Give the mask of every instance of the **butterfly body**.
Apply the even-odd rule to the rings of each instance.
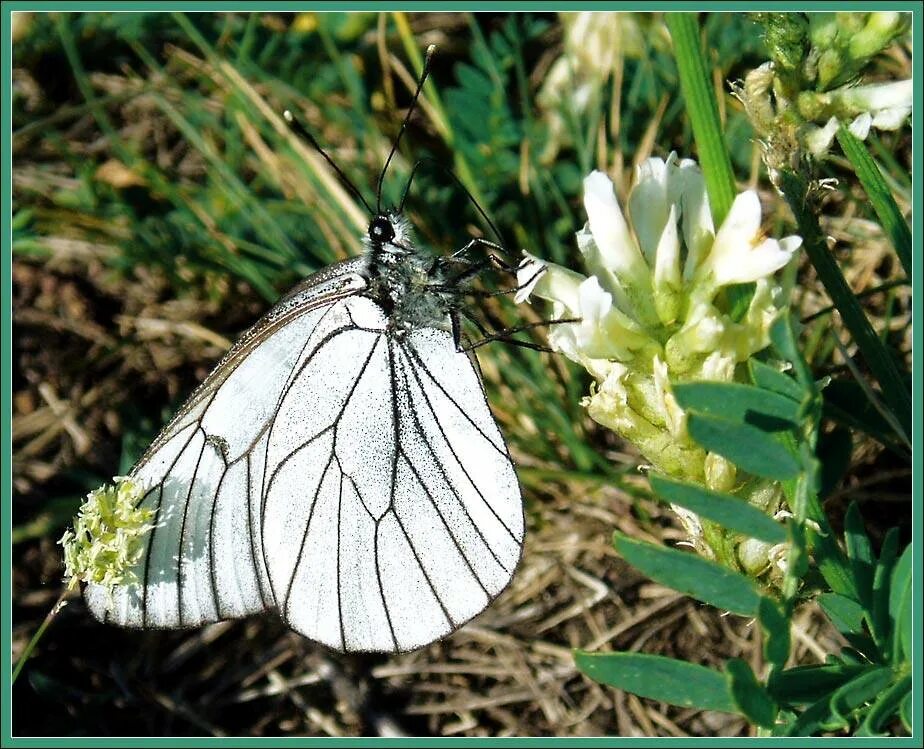
[[[395,235],[389,241],[377,241],[370,236],[367,252],[368,264],[366,271],[369,285],[365,294],[378,303],[389,317],[391,330],[396,336],[425,325],[451,330],[450,316],[461,304],[466,284],[454,283],[446,259],[441,257],[434,258],[416,247],[410,228],[402,217],[393,215],[383,216],[381,218],[389,222]]]

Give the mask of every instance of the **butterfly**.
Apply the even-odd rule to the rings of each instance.
[[[524,507],[513,461],[489,407],[477,362],[460,327],[465,290],[487,263],[466,258],[477,239],[453,255],[434,257],[416,248],[411,228],[400,211],[381,211],[381,182],[400,139],[400,131],[379,179],[379,198],[366,233],[364,254],[327,267],[299,283],[238,340],[148,448],[129,476],[145,489],[141,505],[153,510],[153,522],[132,582],[110,589],[90,583],[84,592],[90,610],[100,621],[131,627],[158,628],[190,627],[273,609],[294,630],[337,651],[409,651],[445,637],[484,610],[510,582],[523,551]],[[428,73],[426,63],[414,97],[415,103]]]

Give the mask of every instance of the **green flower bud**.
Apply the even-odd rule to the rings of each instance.
[[[848,54],[855,61],[862,64],[885,49],[898,37],[906,32],[910,24],[910,15],[896,12],[874,12],[868,14],[865,25],[849,37]]]
[[[737,472],[735,466],[731,462],[719,455],[714,453],[709,453],[706,458],[704,467],[705,473],[706,485],[714,491],[727,493],[731,492],[735,485]]]
[[[755,13],[751,15],[762,25],[764,40],[767,45],[771,60],[784,71],[796,70],[801,64],[806,52],[809,42],[808,33],[809,29],[808,20],[804,14],[798,13]]]
[[[824,50],[832,46],[837,38],[838,34],[838,25],[836,13],[825,12],[827,13],[812,13],[808,15],[808,21],[809,27],[808,31],[811,44],[816,48]]]

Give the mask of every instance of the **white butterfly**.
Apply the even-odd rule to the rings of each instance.
[[[489,410],[475,357],[459,346],[460,279],[471,277],[472,266],[457,255],[435,259],[415,249],[406,222],[397,214],[378,212],[369,225],[366,254],[324,269],[299,284],[239,340],[156,439],[132,471],[131,478],[146,488],[142,505],[154,509],[155,519],[133,582],[110,590],[90,584],[85,593],[91,612],[102,621],[132,627],[188,627],[275,609],[291,629],[340,651],[408,651],[446,636],[486,608],[510,581],[522,553],[524,519],[520,488],[505,442]]]

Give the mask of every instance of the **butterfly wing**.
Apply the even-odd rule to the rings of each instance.
[[[180,627],[247,615],[275,604],[262,556],[259,497],[268,428],[286,384],[319,340],[313,334],[342,298],[365,289],[364,258],[334,265],[300,283],[238,341],[155,440],[130,475],[146,489],[142,504],[154,511],[154,527],[146,538],[143,556],[134,570],[135,582],[108,590],[93,583],[84,592],[91,612],[102,621],[136,627]]]
[[[444,637],[487,607],[508,583],[521,556],[524,527],[522,501],[512,462],[488,406],[474,359],[456,350],[450,333],[429,327],[393,337],[382,309],[367,298],[353,297],[337,303],[353,323],[344,327],[335,314],[320,323],[314,334],[320,341],[287,385],[268,431],[260,524],[271,591],[282,618],[296,631],[336,649],[346,651],[407,651]]]

